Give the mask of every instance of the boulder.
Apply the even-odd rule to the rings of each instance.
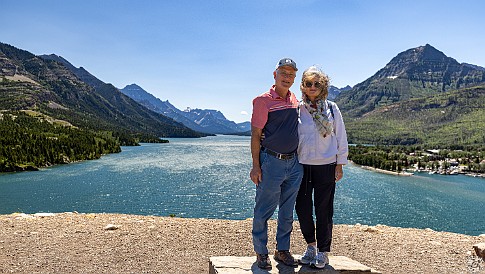
[[[477,243],[479,244],[475,244],[473,247],[478,257],[481,257],[484,261],[485,259],[485,243]]]
[[[256,273],[335,273],[345,273],[349,274],[368,273],[381,273],[345,256],[329,256],[329,264],[323,269],[317,269],[306,266],[302,266],[300,265],[296,268],[284,265],[275,261],[271,255],[270,257],[272,264],[272,270],[260,270],[256,264],[256,257],[219,256],[221,257],[210,257],[209,266],[209,273],[214,274]],[[300,257],[295,254],[295,258]]]

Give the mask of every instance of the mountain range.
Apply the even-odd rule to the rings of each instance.
[[[124,88],[119,90],[124,94],[148,109],[173,119],[178,122],[195,131],[211,134],[231,134],[244,132],[250,130],[250,123],[248,122],[237,124],[235,122],[227,120],[221,112],[216,110],[211,110],[193,109],[182,111],[173,106],[168,100],[162,101],[146,91],[136,84],[128,85]],[[95,77],[82,67],[76,68],[69,62],[60,56],[53,54],[48,55],[39,56],[44,59],[57,61],[63,64],[81,80],[96,89],[102,87],[105,83]]]
[[[100,131],[112,131],[144,138],[175,137],[199,137],[208,135],[188,128],[172,119],[147,109],[122,93],[113,85],[104,83],[82,68],[77,69],[62,58],[53,55],[45,56],[37,56],[27,51],[19,49],[7,44],[0,43],[0,110],[34,110],[55,119],[64,120],[75,126]]]
[[[206,133],[215,134],[227,134],[250,135],[251,126],[250,122],[236,123],[226,119],[224,115],[218,110],[204,109],[194,109],[188,108],[184,110],[180,110],[171,104],[168,100],[164,101],[154,96],[136,84],[132,84],[124,87],[120,91],[147,108],[156,112],[162,114],[175,120],[194,130]],[[347,86],[341,89],[330,85],[328,99],[333,100],[343,91],[351,89],[351,87]]]
[[[237,123],[227,120],[221,112],[216,110],[198,109],[192,109],[188,108],[182,111],[173,106],[168,100],[163,101],[149,93],[139,86],[135,84],[124,86],[120,91],[147,108],[161,114],[171,118],[176,121],[181,123],[194,130],[201,132],[213,134],[230,134],[246,132],[250,130],[250,122]]]
[[[343,113],[350,142],[357,143],[390,144],[470,144],[485,143],[484,132],[485,120],[483,91],[485,87],[485,67],[459,62],[427,44],[400,53],[381,69],[364,81],[352,87],[339,88],[329,87],[329,99],[334,99]],[[98,79],[82,67],[77,68],[61,57],[53,54],[39,56],[0,42],[0,110],[34,110],[57,119],[64,120],[77,127],[99,130],[121,131],[133,135],[165,137],[197,137],[209,134],[249,133],[250,122],[238,124],[227,120],[222,113],[216,110],[189,109],[179,110],[168,101],[162,101],[135,84],[119,89]]]

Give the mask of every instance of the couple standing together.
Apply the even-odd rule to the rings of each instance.
[[[300,88],[302,92],[302,99],[300,103],[289,89],[293,84],[298,70],[295,62],[289,58],[284,58],[279,61],[273,74],[275,83],[268,91],[256,97],[253,101],[251,148],[253,166],[250,172],[251,180],[256,184],[256,192],[252,233],[254,249],[257,254],[257,266],[263,269],[271,269],[271,261],[268,254],[268,221],[279,206],[276,237],[277,244],[274,259],[286,265],[295,266],[299,264],[290,253],[290,236],[293,225],[293,210],[296,210],[302,233],[308,246],[299,263],[323,269],[328,263],[327,253],[330,249],[332,237],[335,183],[343,177],[342,165],[347,164],[348,148],[346,133],[342,117],[336,104],[327,100],[329,83],[328,76],[314,65],[303,72]],[[313,208],[315,208],[316,225],[313,216]]]

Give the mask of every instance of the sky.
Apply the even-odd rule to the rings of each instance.
[[[270,88],[274,81],[273,72],[279,59],[290,56],[299,68],[292,90],[299,98],[301,94],[299,87],[302,72],[311,65],[318,65],[331,77],[331,84],[337,87],[354,86],[372,76],[400,52],[429,44],[458,61],[485,67],[485,33],[484,24],[485,0],[413,0],[401,1],[375,0],[369,1],[359,0],[247,0],[206,0],[202,1],[172,0],[153,1],[143,0],[88,0],[76,1],[54,0],[0,0],[0,41],[37,55],[46,54],[60,55],[76,67],[82,67],[102,81],[121,88],[134,83],[163,101],[167,100],[182,111],[187,108],[214,109],[221,111],[227,119],[237,122],[251,121],[252,99]]]

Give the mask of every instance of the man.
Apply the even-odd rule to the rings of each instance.
[[[267,241],[268,221],[274,213],[279,205],[276,239],[277,243],[274,259],[287,265],[294,266],[298,264],[289,251],[290,247],[290,235],[292,230],[293,212],[297,195],[303,174],[303,169],[298,161],[296,152],[298,144],[298,116],[297,112],[298,102],[294,94],[289,90],[294,82],[297,69],[296,64],[291,58],[284,58],[279,61],[273,74],[275,83],[268,91],[260,95],[253,100],[253,110],[251,122],[252,129],[251,140],[251,150],[253,166],[250,172],[251,180],[256,184],[256,192],[252,233],[254,249],[257,254],[257,266],[263,269],[271,269],[271,262],[268,256]]]

